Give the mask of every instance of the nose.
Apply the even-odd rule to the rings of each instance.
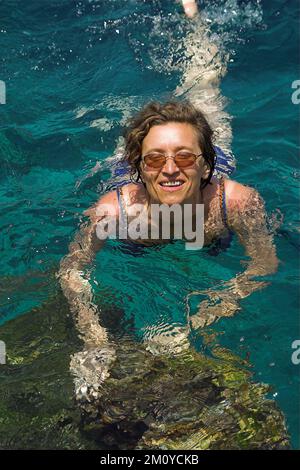
[[[174,158],[167,158],[166,162],[161,171],[162,171],[163,174],[169,175],[173,175],[179,173],[180,173],[180,171],[176,164],[174,160]]]

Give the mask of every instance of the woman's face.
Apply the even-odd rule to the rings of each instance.
[[[200,188],[201,178],[207,178],[209,173],[209,169],[202,155],[189,168],[178,168],[173,158],[167,158],[165,165],[162,168],[156,169],[151,168],[142,161],[141,168],[141,175],[151,199],[157,203],[170,205],[175,204],[190,203],[197,202]],[[169,156],[173,156],[179,151],[190,152],[197,155],[202,154],[198,141],[197,133],[193,126],[187,123],[170,122],[166,124],[153,126],[144,139],[142,145],[142,156],[152,153],[159,153]],[[177,186],[167,186],[166,183],[176,181],[181,183]]]

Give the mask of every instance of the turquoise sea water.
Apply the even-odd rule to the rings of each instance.
[[[0,79],[6,83],[6,105],[0,105],[0,228],[1,263],[0,268],[0,324],[5,323],[47,300],[58,288],[54,273],[82,219],[82,213],[111,185],[110,156],[114,153],[127,118],[149,99],[164,99],[172,96],[182,73],[180,44],[192,26],[183,16],[179,5],[172,0],[54,1],[44,2],[32,0],[25,2],[8,0],[0,3]],[[299,448],[299,367],[291,362],[292,342],[299,338],[299,178],[299,106],[292,103],[292,81],[299,79],[299,3],[295,1],[225,1],[199,2],[203,17],[212,30],[212,37],[229,56],[228,71],[221,84],[222,94],[228,99],[227,110],[232,116],[233,140],[232,148],[237,160],[236,180],[254,186],[265,199],[269,213],[281,212],[285,218],[275,238],[280,264],[278,273],[269,277],[270,285],[242,301],[242,309],[235,317],[222,319],[212,327],[220,343],[243,357],[250,357],[256,379],[271,384],[274,389],[273,395],[285,415],[294,448]],[[112,243],[97,255],[94,288],[98,302],[112,305],[124,311],[125,325],[139,338],[145,326],[174,322],[180,325],[186,322],[184,298],[191,291],[209,287],[240,272],[243,251],[235,240],[231,249],[215,258],[204,252],[188,252],[178,243],[156,250],[147,249],[144,255],[135,257],[117,250]],[[95,175],[90,173],[99,160],[103,166]],[[201,341],[195,338],[196,347],[202,348]]]

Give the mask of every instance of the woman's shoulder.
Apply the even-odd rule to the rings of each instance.
[[[248,197],[254,191],[254,189],[242,184],[228,178],[221,178],[213,177],[210,182],[210,184],[205,187],[205,199],[209,202],[215,199],[220,197],[220,193],[222,192],[222,182],[224,182],[224,191],[226,199],[226,205],[233,201],[241,200]]]
[[[135,204],[142,204],[144,205],[147,199],[146,190],[143,184],[139,183],[130,183],[123,185],[120,189],[123,205],[125,205],[126,210],[131,209],[129,208]]]
[[[84,211],[83,215],[90,217],[91,221],[95,221],[96,220],[103,215],[103,211],[105,211],[106,215],[113,216],[118,216],[119,211],[118,208],[119,205],[117,191],[115,190],[107,193],[101,196],[91,207]]]
[[[227,178],[224,181],[225,192],[226,198],[226,204],[228,208],[232,208],[237,207],[242,208],[246,205],[250,203],[254,204],[260,200],[261,198],[258,192],[253,188],[249,186]]]
[[[129,183],[124,185],[123,185],[115,190],[107,192],[98,199],[98,201],[85,211],[84,210],[84,215],[89,217],[93,220],[98,218],[100,213],[102,214],[104,209],[106,211],[106,215],[114,216],[118,216],[119,212],[119,201],[120,193],[122,198],[125,205],[130,205],[138,200],[144,195],[143,185],[136,183]]]

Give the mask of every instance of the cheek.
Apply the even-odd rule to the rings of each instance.
[[[155,179],[155,175],[150,172],[141,172],[141,176],[142,182],[143,182],[147,185],[150,185],[154,183],[156,178]]]
[[[149,172],[145,172],[143,168],[141,166],[140,168],[140,173],[142,182],[148,182],[151,178],[149,174]]]
[[[199,168],[198,173],[198,178],[199,180],[208,178],[209,172],[209,168],[205,161],[203,162]]]
[[[141,172],[141,176],[143,181],[147,182],[151,181],[152,177],[151,179],[151,173],[147,172]]]
[[[201,180],[202,175],[202,171],[198,170],[200,171],[195,172],[189,176],[190,181],[195,184],[198,184]]]

